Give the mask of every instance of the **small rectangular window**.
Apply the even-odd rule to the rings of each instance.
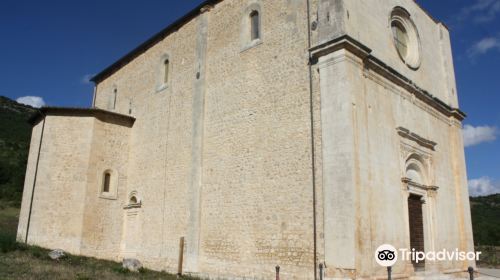
[[[252,41],[260,38],[260,32],[259,28],[260,24],[260,19],[259,14],[257,11],[253,11],[250,15],[251,27],[251,39]]]
[[[103,192],[108,193],[109,193],[110,189],[110,185],[111,175],[110,173],[105,173],[103,185]]]

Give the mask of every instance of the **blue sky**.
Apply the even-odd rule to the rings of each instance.
[[[93,85],[87,81],[90,76],[97,73],[203,1],[197,0],[167,1],[163,0],[134,1],[130,0],[93,0],[79,1],[57,0],[1,0],[0,6],[0,94],[15,99],[31,95],[42,99],[26,98],[19,100],[39,105],[88,107],[91,103]],[[468,114],[464,135],[468,145],[466,149],[469,183],[472,194],[483,194],[500,192],[500,143],[498,139],[500,122],[500,0],[419,0],[418,2],[436,18],[446,23],[451,31],[461,109]]]

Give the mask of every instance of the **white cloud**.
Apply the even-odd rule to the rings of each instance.
[[[463,8],[463,10],[470,13],[470,12],[479,11],[483,11],[490,7],[492,4],[496,2],[496,0],[477,0],[471,5]]]
[[[495,19],[500,12],[500,0],[476,0],[470,5],[462,8],[456,19],[460,21],[469,20],[469,19],[477,23],[484,23],[489,22]]]
[[[479,23],[484,23],[489,22],[495,19],[498,13],[499,15],[500,11],[500,1],[495,1],[497,2],[494,2],[489,6],[487,11],[485,13],[477,15],[473,20]]]
[[[89,80],[96,75],[94,74],[85,74],[81,79],[81,83],[84,84],[90,84],[93,83]]]
[[[488,177],[481,177],[481,178],[469,180],[468,182],[469,192],[470,196],[476,197],[477,196],[485,196],[493,194],[500,193],[500,182],[494,182]]]
[[[500,38],[491,37],[487,37],[482,39],[473,45],[468,51],[469,57],[473,57],[477,55],[484,54],[491,50],[496,50],[500,51]]]
[[[21,97],[16,100],[19,103],[31,106],[37,108],[39,108],[45,106],[46,104],[43,98],[35,96],[24,96],[26,97]]]
[[[473,146],[485,142],[491,142],[496,140],[497,134],[497,128],[488,126],[479,126],[475,127],[470,125],[465,125],[462,132],[463,134],[464,146],[467,147]]]

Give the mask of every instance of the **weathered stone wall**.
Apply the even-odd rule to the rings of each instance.
[[[94,130],[87,174],[87,186],[84,199],[85,205],[83,219],[81,254],[120,261],[121,246],[123,231],[124,206],[128,204],[127,181],[128,173],[129,127],[94,119]],[[107,170],[112,171],[112,184],[110,194],[103,193],[103,178],[104,174]]]
[[[369,275],[371,262],[373,270],[379,268],[380,272],[384,273],[365,252],[374,251],[380,244],[389,243],[400,248],[409,248],[409,240],[407,206],[406,202],[408,194],[400,179],[406,175],[403,162],[409,156],[401,146],[404,139],[394,130],[398,127],[403,127],[425,138],[437,143],[435,151],[427,150],[414,143],[415,152],[422,150],[430,156],[430,170],[424,171],[428,177],[426,184],[439,187],[434,198],[427,197],[424,206],[424,214],[428,220],[428,224],[424,223],[426,251],[435,251],[445,249],[452,251],[456,248],[466,251],[472,243],[472,234],[464,229],[464,224],[467,219],[463,212],[469,210],[467,200],[462,197],[467,191],[467,184],[461,179],[465,171],[462,166],[455,166],[459,156],[463,151],[463,146],[456,142],[461,134],[461,127],[451,119],[445,118],[438,113],[429,109],[399,88],[381,84],[369,76],[365,81],[365,89],[355,95],[355,134],[357,138],[357,162],[359,166],[358,186],[361,210],[358,217],[358,226],[360,230],[358,253],[361,259],[359,270],[361,274]],[[435,268],[444,271],[467,268],[467,263],[440,262]],[[363,222],[363,217],[369,217],[370,225]],[[397,266],[394,272],[399,272]]]
[[[268,279],[273,278],[275,265],[280,265],[283,277],[289,279],[309,279],[313,270],[313,225],[310,103],[307,46],[307,18],[305,1],[225,1],[215,7],[209,14],[207,69],[203,169],[201,204],[200,271],[212,275],[235,275]],[[238,39],[242,31],[240,22],[250,16],[244,12],[251,2],[260,5],[262,20],[262,44],[249,49],[242,49]]]
[[[93,118],[73,118],[49,116],[46,119],[39,162],[35,193],[32,209],[28,239],[28,243],[49,248],[62,248],[71,253],[79,254],[82,234],[82,221],[86,194],[88,165],[93,133]],[[18,233],[22,234],[26,226],[24,221],[28,219],[30,201],[33,184],[34,172],[36,162],[38,143],[31,143],[34,144],[31,149],[25,189],[28,194],[24,196],[22,206],[21,221]],[[38,142],[41,130],[43,119],[35,128],[33,132],[33,141]]]
[[[472,251],[472,238],[469,206],[460,122],[447,117],[433,109],[411,93],[393,83],[390,71],[382,74],[367,67],[364,55],[343,49],[319,58],[318,69],[320,73],[321,103],[321,136],[323,199],[324,215],[323,222],[325,239],[320,249],[326,255],[318,257],[329,267],[326,273],[327,278],[346,277],[367,277],[376,272],[382,276],[386,271],[376,264],[371,253],[381,244],[390,243],[399,248],[409,248],[408,213],[407,205],[408,187],[401,180],[405,175],[405,162],[410,154],[408,149],[428,155],[427,184],[439,187],[437,192],[425,191],[424,220],[426,250],[455,249]],[[313,33],[313,41],[318,44],[326,44],[340,35],[348,35],[372,50],[371,55],[413,82],[415,86],[426,90],[452,107],[458,107],[449,35],[445,27],[431,18],[412,1],[385,1],[381,3],[369,1],[335,1],[325,0],[319,2],[323,10],[318,12],[318,31]],[[421,63],[418,69],[410,69],[400,58],[394,46],[390,24],[391,12],[398,5],[409,11],[419,33],[421,48]],[[399,127],[403,127],[420,136],[438,143],[434,152],[402,138],[395,129]],[[427,270],[451,273],[464,270],[474,263],[458,262],[444,262],[437,265],[428,265]],[[394,268],[396,275],[407,276],[414,273],[410,263],[400,265]]]
[[[368,0],[348,1],[343,1],[345,25],[345,33],[372,49],[372,54],[419,86],[453,107],[458,107],[456,86],[448,30],[442,24],[435,21],[423,10],[418,5],[414,0],[400,0],[372,1]],[[402,7],[409,12],[419,34],[421,51],[421,64],[417,72],[411,69],[401,62],[393,42],[393,34],[391,29],[390,18],[392,10],[398,6]]]
[[[16,238],[18,242],[26,242],[26,234],[28,221],[30,213],[30,206],[32,198],[33,184],[35,179],[35,175],[39,151],[40,144],[40,140],[42,129],[43,124],[44,123],[40,122],[33,126],[27,164],[27,170],[26,170],[21,207],[18,225],[17,238]]]
[[[195,64],[197,22],[192,20],[116,73],[97,86],[96,106],[106,108],[107,101],[115,86],[118,92],[116,112],[127,114],[131,103],[132,115],[137,119],[131,132],[129,162],[127,178],[126,193],[137,192],[142,199],[142,207],[137,221],[143,233],[136,241],[138,250],[135,256],[145,263],[148,267],[176,272],[179,250],[179,239],[188,234],[187,225],[189,217],[188,200],[188,188],[191,176],[193,87],[196,76],[196,62]],[[158,90],[159,75],[164,55],[168,55],[170,63],[170,80],[166,87]]]
[[[319,66],[321,75],[323,138],[323,172],[334,171],[323,177],[325,192],[325,261],[328,267],[327,276],[331,278],[348,276],[369,277],[375,273],[383,276],[386,272],[384,268],[375,263],[372,253],[382,244],[391,244],[398,248],[410,248],[408,223],[408,186],[401,181],[406,175],[406,160],[413,154],[422,154],[426,159],[427,169],[423,171],[425,178],[424,185],[439,187],[437,191],[421,191],[426,202],[423,206],[425,246],[425,251],[436,251],[444,249],[469,251],[473,247],[469,207],[464,164],[460,122],[444,116],[416,98],[406,90],[390,82],[386,77],[364,67],[362,60],[349,52],[341,50],[320,59]],[[443,273],[462,271],[474,263],[460,262],[440,262],[436,264],[428,263],[426,269]],[[424,138],[437,143],[434,150],[399,135],[397,129],[403,127]],[[394,269],[395,275],[408,276],[414,272],[411,263],[398,262]],[[325,141],[334,142],[333,146],[325,145]]]
[[[307,28],[306,3],[301,1],[224,1],[187,24],[98,85],[95,105],[105,109],[115,86],[118,92],[116,112],[127,114],[132,100],[132,113],[137,119],[132,131],[128,191],[136,190],[143,196],[142,229],[148,236],[139,241],[142,249],[137,255],[151,267],[173,271],[177,264],[179,237],[187,236],[187,270],[213,275],[245,275],[250,276],[273,275],[275,265],[282,265],[284,275],[302,279],[313,270],[312,193],[311,143],[307,42]],[[249,49],[242,47],[241,36],[246,36],[241,24],[249,15],[244,12],[256,4],[261,9],[262,23],[262,42]],[[165,90],[157,91],[158,75],[165,53],[169,56],[171,78]],[[206,54],[202,52],[203,32],[207,33]],[[201,149],[195,145],[201,131],[203,138]],[[201,107],[196,104],[199,93],[204,100]],[[197,190],[196,180],[201,180]]]

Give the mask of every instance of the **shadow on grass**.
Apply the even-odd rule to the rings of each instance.
[[[177,278],[177,276],[164,272],[159,272],[146,269],[142,269],[137,273],[133,273],[123,268],[121,263],[87,257],[77,256],[67,254],[65,257],[57,261],[51,259],[48,255],[50,250],[39,247],[16,242],[16,234],[19,209],[11,207],[0,209],[0,279],[76,279],[80,280],[101,279],[161,279],[172,280],[176,279],[195,280],[200,279],[188,276]]]
[[[31,246],[15,242],[15,239],[11,236],[0,233],[0,279],[4,279],[3,277],[10,279],[47,279],[46,277],[53,279],[77,279],[81,280],[100,279],[161,279],[172,280],[176,279],[195,280],[200,280],[197,278],[186,276],[180,277],[164,272],[159,272],[146,269],[140,269],[138,273],[131,272],[123,267],[121,263],[81,256],[67,255],[59,260],[52,260],[48,255],[50,250],[35,246]],[[2,271],[2,267],[9,268]]]

